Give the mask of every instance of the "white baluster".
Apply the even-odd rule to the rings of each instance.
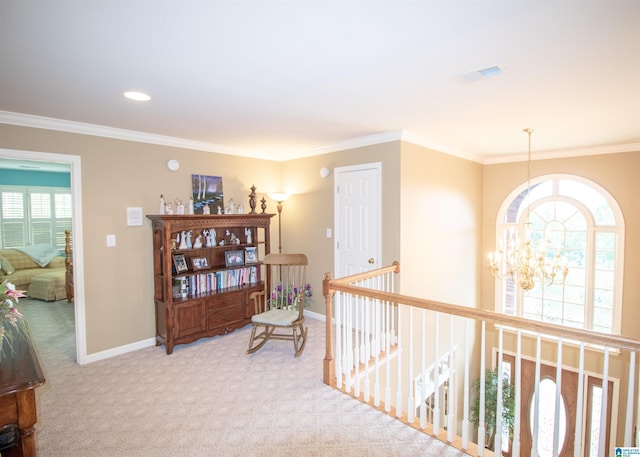
[[[499,326],[498,358],[497,375],[497,387],[496,391],[497,395],[496,404],[496,426],[494,442],[494,451],[500,455],[502,446],[503,410],[503,359],[503,327]]]
[[[345,360],[346,358],[345,371],[346,376],[345,383],[345,388],[346,392],[350,392],[352,387],[352,383],[353,355],[353,307],[354,309],[353,302],[354,298],[351,294],[347,295],[345,293],[347,299],[344,304],[348,306],[346,313],[346,329]]]
[[[414,370],[413,347],[413,307],[409,307],[409,358],[408,365],[409,363],[408,378],[408,390],[407,406],[408,404],[407,413],[407,421],[411,424],[414,420],[415,412],[415,404],[413,384],[414,378]]]
[[[556,457],[559,455],[560,442],[559,444],[560,409],[562,398],[561,390],[562,378],[562,355],[563,341],[561,337],[558,340],[556,375],[556,385],[555,408],[554,417],[557,419],[554,421],[553,444],[553,456]]]
[[[387,336],[385,339],[385,358],[386,362],[385,377],[385,397],[384,401],[385,405],[385,412],[389,413],[391,405],[391,391],[390,386],[391,368],[390,345],[390,322],[389,317],[391,310],[391,304],[385,301],[384,308],[386,316],[385,323],[385,332]],[[397,359],[401,356],[397,353]]]
[[[439,340],[439,313],[436,311],[434,318],[435,327],[434,336],[434,348],[435,352],[434,373],[434,398],[433,421],[433,431],[434,435],[438,435],[440,431],[440,397],[439,393],[440,389],[440,384],[439,380],[440,374]]]
[[[364,401],[368,402],[370,398],[370,384],[369,367],[370,345],[370,330],[369,321],[371,314],[371,299],[367,297],[365,300],[365,309],[369,316],[366,320],[367,324],[367,335],[365,335],[365,339],[364,364]]]
[[[402,339],[401,314],[401,307],[402,306],[398,305],[397,310],[397,326],[398,324],[397,330],[398,334],[397,343],[397,379],[396,386],[397,384],[396,401],[396,417],[400,418],[402,415],[402,403],[403,403],[401,386],[402,384],[402,347],[401,343]]]
[[[478,457],[484,457],[485,435],[485,356],[486,334],[486,322],[482,320],[481,337],[481,344],[480,353],[481,357],[480,364],[480,376],[479,409],[478,440]]]
[[[632,435],[633,413],[634,403],[632,400],[635,396],[635,373],[636,365],[635,367],[636,352],[630,352],[629,369],[628,389],[627,400],[627,406],[625,424],[624,447],[632,447]]]
[[[470,363],[469,345],[470,335],[470,319],[465,319],[465,330],[464,371],[463,403],[462,439],[462,449],[467,450],[469,447],[469,413],[470,401],[469,397],[470,379],[469,367]]]
[[[603,457],[607,454],[606,449],[607,436],[606,435],[607,413],[608,391],[608,377],[609,355],[609,346],[605,347],[603,366],[602,389],[602,396],[600,416],[600,427],[598,453],[598,457]]]
[[[448,394],[447,398],[448,402],[447,409],[447,439],[449,442],[453,442],[454,430],[454,417],[455,419],[454,399],[456,390],[454,384],[454,337],[453,339],[454,331],[454,316],[450,314],[449,345],[449,377]]]
[[[374,352],[375,356],[375,366],[374,391],[374,406],[378,407],[380,404],[380,366],[379,359],[381,350],[375,348]],[[377,299],[375,302],[375,314],[376,318],[374,327],[377,341],[376,345],[380,345],[381,334],[383,333],[381,317],[380,315],[382,303]]]
[[[584,342],[580,342],[578,381],[577,394],[576,417],[582,418],[583,412],[584,382]],[[574,439],[574,457],[582,457],[582,420],[576,421],[576,427]]]
[[[535,367],[534,390],[534,410],[533,433],[531,457],[538,457],[538,440],[539,418],[539,406],[540,402],[539,397],[540,372],[541,354],[541,336],[538,332],[536,343],[536,362]]]
[[[353,356],[354,362],[353,366],[354,372],[354,395],[359,398],[360,394],[360,353],[362,333],[361,331],[362,311],[364,298],[356,295],[355,300],[355,341],[353,347]]]
[[[336,375],[336,385],[338,389],[342,389],[343,378],[342,380],[343,369],[342,362],[343,364],[342,347],[343,337],[344,337],[342,321],[341,292],[336,292],[334,296],[335,321],[336,347],[335,351],[336,357],[335,363]],[[326,317],[330,319],[330,316]]]
[[[518,328],[517,335],[517,347],[515,363],[515,406],[514,429],[514,436],[512,444],[512,456],[520,456],[520,433],[521,413],[520,409],[521,405],[521,330]]]
[[[421,336],[421,373],[420,378],[421,382],[420,391],[420,405],[419,409],[420,421],[420,428],[424,430],[426,427],[426,359],[426,353],[427,349],[426,344],[426,310],[422,309],[421,314],[422,319]]]

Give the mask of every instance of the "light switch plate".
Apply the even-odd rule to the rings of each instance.
[[[106,246],[109,247],[115,247],[116,245],[116,235],[114,234],[110,234],[106,236]]]

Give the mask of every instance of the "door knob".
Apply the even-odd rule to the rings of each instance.
[[[373,264],[375,263],[375,259],[373,258],[371,258],[368,260],[369,264]]]

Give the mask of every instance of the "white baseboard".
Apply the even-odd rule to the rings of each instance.
[[[156,341],[155,337],[126,345],[91,354],[88,354],[81,364],[91,363],[138,350],[144,348],[155,346]]]
[[[304,312],[304,316],[307,317],[323,321],[326,321],[326,316],[322,314],[317,313],[312,311],[305,310]]]
[[[121,355],[141,349],[154,346],[156,342],[155,338],[150,338],[148,339],[126,345],[87,355],[85,359],[79,364],[86,364],[110,358],[116,356]],[[305,317],[319,320],[326,321],[326,316],[312,311],[305,310],[304,313]]]

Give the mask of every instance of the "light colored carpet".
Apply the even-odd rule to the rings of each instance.
[[[421,433],[325,385],[322,381],[322,361],[324,357],[324,322],[308,318],[308,343],[302,355],[294,359],[292,344],[275,340],[253,355],[245,355],[250,328],[246,327],[230,334],[176,347],[172,355],[167,356],[163,347],[153,347],[83,366],[75,364],[72,304],[63,301],[51,303],[22,299],[20,306],[30,322],[47,381],[37,392],[38,410],[37,438],[40,457],[103,457],[296,456],[463,456],[461,452]]]

